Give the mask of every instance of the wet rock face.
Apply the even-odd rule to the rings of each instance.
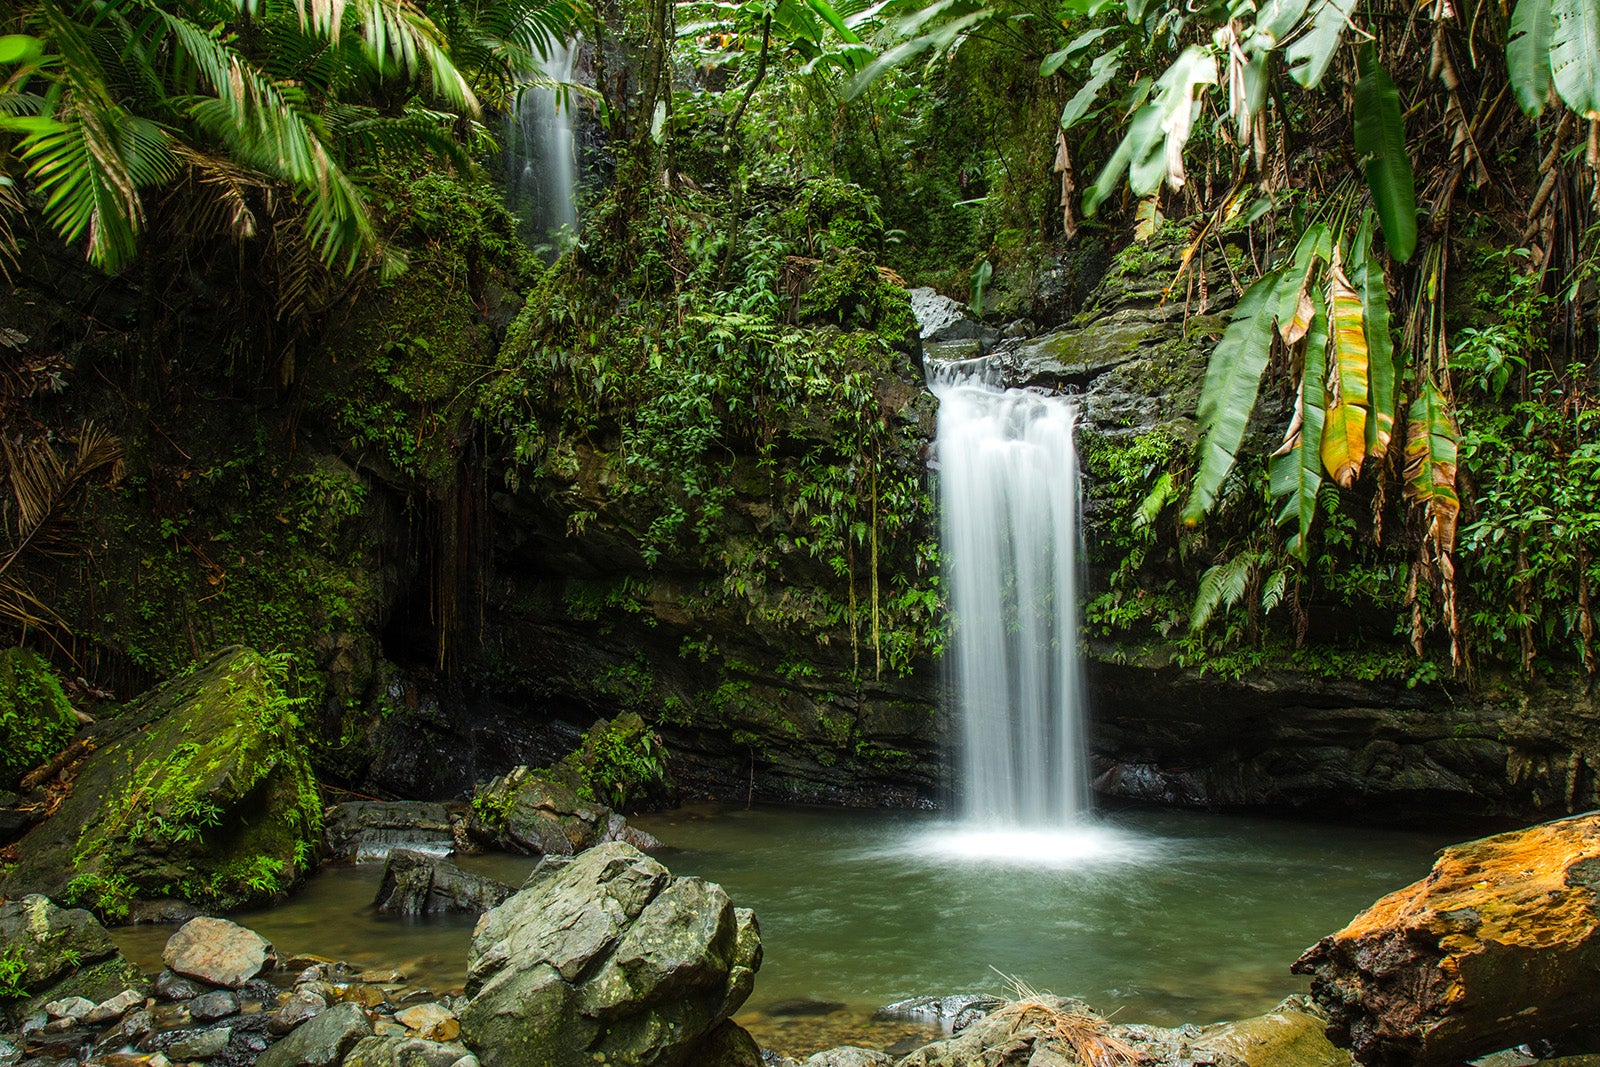
[[[720,887],[694,878],[678,878],[631,846],[619,842],[597,846],[569,861],[546,859],[518,894],[482,918],[473,936],[468,975],[469,1004],[459,1013],[463,1040],[488,1067],[512,1067],[537,1062],[553,1067],[574,1067],[596,1063],[664,1067],[700,1062],[695,1050],[748,996],[760,958],[759,934],[751,912],[735,909]]]
[[[660,849],[661,843],[648,834],[633,828],[603,804],[585,800],[565,786],[522,765],[477,790],[465,827],[466,836],[481,847],[536,856],[569,856],[606,841],[624,841],[640,849]]]
[[[362,802],[339,803],[329,810],[325,828],[329,857],[361,863],[385,859],[393,848],[444,856],[453,848],[452,821],[449,808],[443,803],[415,802]]]
[[[1445,848],[1428,877],[1377,902],[1341,931],[1323,939],[1294,965],[1295,972],[1312,975],[1312,994],[1329,1015],[1328,1035],[1366,1065],[1447,1065],[1534,1039],[1553,1038],[1593,1022],[1600,1010],[1600,897],[1600,814],[1588,814]]]

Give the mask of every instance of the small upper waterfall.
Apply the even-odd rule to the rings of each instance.
[[[525,84],[517,95],[515,108],[506,117],[505,154],[507,205],[523,224],[530,243],[559,246],[563,234],[575,234],[578,222],[576,201],[577,161],[570,93],[554,83],[571,83],[581,41],[575,40],[554,46],[542,65],[543,84]]]
[[[960,723],[959,806],[968,820],[1001,828],[1062,828],[1090,810],[1082,728],[1084,689],[1078,642],[1079,473],[1074,438],[1077,409],[1068,398],[1000,387],[985,377],[986,361],[968,361],[936,369],[931,384],[940,401],[936,442],[947,587],[954,617],[953,668]]]

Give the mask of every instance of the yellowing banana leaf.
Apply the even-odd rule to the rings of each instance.
[[[1451,413],[1448,400],[1432,382],[1427,382],[1410,408],[1406,450],[1405,496],[1426,505],[1434,523],[1439,546],[1447,551],[1453,546],[1456,522],[1460,507],[1456,484],[1459,432]]]
[[[1328,319],[1319,294],[1314,299],[1315,308],[1306,340],[1300,385],[1296,400],[1296,416],[1282,448],[1269,461],[1269,485],[1272,496],[1281,502],[1277,515],[1277,524],[1295,523],[1296,528],[1288,543],[1289,551],[1303,560],[1308,557],[1309,533],[1315,516],[1317,492],[1321,484],[1322,465],[1317,445],[1322,436],[1325,418],[1325,386]]]
[[[1369,210],[1365,215],[1352,245],[1353,282],[1360,294],[1367,343],[1370,387],[1369,396],[1370,417],[1367,424],[1366,452],[1372,460],[1380,460],[1386,455],[1392,436],[1397,404],[1395,383],[1399,370],[1396,360],[1387,301],[1387,284],[1383,266],[1372,250],[1372,214]]]
[[[1283,281],[1275,295],[1278,329],[1286,344],[1292,345],[1304,337],[1310,324],[1313,307],[1309,294],[1316,265],[1331,259],[1332,241],[1331,232],[1326,224],[1318,222],[1307,228],[1297,244],[1290,264],[1283,274]]]
[[[1259,390],[1260,381],[1270,355],[1276,315],[1276,293],[1283,276],[1272,271],[1253,284],[1236,306],[1227,329],[1211,355],[1196,416],[1204,435],[1199,468],[1183,513],[1183,522],[1194,525],[1210,509],[1223,482],[1232,467]]]
[[[1338,485],[1349,489],[1359,473],[1366,451],[1368,390],[1368,356],[1360,300],[1343,271],[1340,253],[1336,246],[1330,267],[1327,299],[1330,324],[1332,364],[1329,369],[1328,412],[1321,443],[1323,464]]]

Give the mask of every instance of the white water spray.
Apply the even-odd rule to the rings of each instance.
[[[553,85],[528,84],[518,92],[515,109],[506,117],[505,158],[508,207],[520,218],[534,240],[558,245],[563,235],[576,233],[578,219],[576,204],[577,163],[570,93],[564,94]],[[551,82],[571,83],[581,41],[576,40],[555,46],[542,63],[543,78]]]
[[[1029,391],[1002,389],[984,377],[985,362],[970,361],[937,369],[931,385],[940,402],[936,440],[947,581],[954,618],[953,667],[960,726],[960,809],[970,824],[991,829],[1032,830],[1065,829],[1090,810],[1082,721],[1085,703],[1077,609],[1080,491],[1074,436],[1077,412],[1070,400]]]

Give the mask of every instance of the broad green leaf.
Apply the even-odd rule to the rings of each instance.
[[[807,0],[808,6],[833,28],[846,43],[855,44],[862,43],[861,39],[846,23],[834,7],[825,0]]]
[[[1158,136],[1143,144],[1143,152],[1136,152],[1129,160],[1129,184],[1135,195],[1143,197],[1155,192],[1164,181],[1173,189],[1181,188],[1184,181],[1183,150],[1200,107],[1198,96],[1207,86],[1217,84],[1219,75],[1216,58],[1211,51],[1192,45],[1185,49],[1157,81],[1159,93],[1148,107],[1157,109]]]
[[[1310,22],[1288,47],[1289,74],[1299,84],[1306,88],[1314,88],[1320,83],[1336,54],[1346,31],[1356,0],[1312,0]]]
[[[1083,202],[1083,214],[1091,218],[1099,206],[1118,188],[1135,157],[1143,159],[1152,151],[1159,152],[1163,139],[1160,121],[1160,112],[1155,104],[1146,104],[1137,111],[1129,124],[1128,130],[1090,188],[1085,191]]]
[[[1528,116],[1537,116],[1544,109],[1552,79],[1550,49],[1554,20],[1550,0],[1518,0],[1510,22],[1506,55],[1509,79],[1521,108]]]
[[[1210,509],[1223,482],[1232,467],[1259,391],[1260,381],[1271,352],[1276,314],[1275,295],[1282,278],[1277,271],[1264,276],[1251,286],[1235,308],[1226,331],[1210,357],[1196,417],[1205,436],[1202,441],[1200,463],[1183,515],[1184,522],[1193,526]]]
[[[1061,114],[1060,125],[1062,129],[1069,129],[1076,125],[1088,112],[1103,89],[1121,70],[1121,57],[1125,46],[1117,45],[1116,47],[1098,57],[1091,66],[1091,77],[1066,104]]]
[[[1061,68],[1068,60],[1098,39],[1111,31],[1114,27],[1100,27],[1086,31],[1075,38],[1064,47],[1048,56],[1041,62],[1040,73],[1041,77],[1048,77]]]
[[[24,35],[0,35],[0,63],[10,64],[36,61],[42,55],[42,43],[36,38]]]
[[[1285,40],[1305,13],[1309,0],[1267,0],[1259,7],[1254,24],[1254,32],[1247,40],[1244,47],[1250,52],[1263,53],[1273,50]]]
[[[1283,446],[1269,461],[1269,485],[1272,496],[1281,501],[1276,521],[1281,525],[1292,522],[1297,527],[1289,540],[1289,551],[1302,559],[1307,559],[1309,534],[1316,512],[1316,496],[1322,481],[1322,462],[1319,449],[1325,418],[1325,387],[1328,320],[1320,293],[1313,292],[1314,312],[1303,350],[1300,387],[1296,397],[1295,417]]]
[[[1361,48],[1358,61],[1360,75],[1354,90],[1354,140],[1357,154],[1364,158],[1367,181],[1389,251],[1400,262],[1406,262],[1415,250],[1417,238],[1417,216],[1413,173],[1405,142],[1405,128],[1397,89],[1377,59],[1374,47],[1369,43]]]
[[[1550,54],[1552,80],[1561,99],[1583,118],[1600,121],[1600,4],[1593,0],[1551,0],[1554,23]]]
[[[1383,267],[1371,248],[1372,216],[1367,212],[1352,244],[1352,281],[1360,294],[1368,353],[1370,390],[1369,394],[1370,416],[1367,426],[1367,453],[1373,460],[1380,460],[1385,456],[1392,437],[1397,402],[1395,383],[1399,369],[1396,365],[1388,306],[1387,283]]]
[[[1368,354],[1360,299],[1345,275],[1337,248],[1330,266],[1327,301],[1332,361],[1328,375],[1327,413],[1321,441],[1322,462],[1334,481],[1343,488],[1351,488],[1365,459],[1369,391]]]

